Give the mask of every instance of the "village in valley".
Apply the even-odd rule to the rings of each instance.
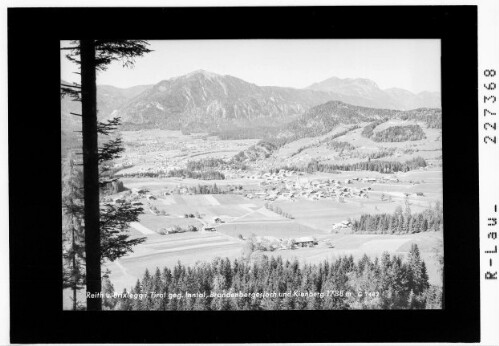
[[[384,89],[371,79],[329,77],[304,87],[262,86],[235,76],[201,69],[155,82],[123,88],[97,83],[97,99],[99,135],[99,189],[102,245],[106,246],[101,268],[108,290],[116,292],[139,292],[144,282],[151,284],[151,273],[167,290],[186,291],[177,274],[182,273],[195,291],[206,284],[206,290],[219,291],[240,289],[257,290],[268,289],[263,279],[252,277],[252,265],[271,270],[275,264],[297,277],[292,279],[273,276],[274,284],[302,285],[302,275],[297,268],[305,268],[311,281],[330,264],[343,267],[346,288],[362,287],[371,284],[370,275],[377,275],[380,264],[397,271],[395,276],[403,277],[408,269],[422,280],[406,281],[401,300],[385,291],[385,302],[377,301],[376,308],[385,308],[389,301],[393,308],[432,308],[440,304],[442,292],[443,238],[442,117],[439,91],[414,92],[397,88]],[[61,100],[61,147],[63,167],[63,196],[71,205],[62,211],[65,221],[63,254],[66,277],[73,280],[64,291],[65,306],[76,310],[84,279],[76,270],[85,262],[78,240],[83,242],[84,226],[81,221],[82,161],[81,119],[73,116],[82,110],[79,101],[66,97]],[[230,308],[221,300],[196,302],[199,309],[280,309],[263,300],[250,306],[248,301],[234,301]],[[326,309],[347,308],[362,309],[371,307],[371,302],[345,301],[345,305],[323,305]],[[142,306],[119,300],[107,308],[142,310]],[[243,284],[228,277],[240,275],[236,270],[243,270],[248,278]],[[163,41],[152,44],[163,54],[172,42]],[[169,301],[168,309],[196,309]],[[240,44],[225,42],[219,51],[231,46],[235,53]],[[269,46],[260,54],[280,54]],[[289,308],[306,308],[311,301],[296,307],[292,301]],[[336,278],[330,274],[328,284],[337,285]],[[225,278],[217,277],[219,269],[225,272]],[[322,282],[315,285],[317,290],[324,289]],[[205,284],[205,274],[212,280]],[[160,309],[158,304],[147,309]]]
[[[428,166],[405,172],[382,173],[373,171],[355,171],[311,172],[282,168],[272,169],[272,157],[254,162],[247,162],[244,167],[229,160],[241,150],[241,141],[223,141],[215,137],[203,140],[205,153],[199,146],[189,155],[180,155],[173,145],[160,159],[153,150],[143,151],[138,141],[129,147],[127,138],[135,138],[136,132],[123,131],[123,136],[127,154],[113,164],[124,190],[105,197],[104,202],[114,204],[129,202],[144,209],[139,222],[131,224],[130,232],[138,237],[147,237],[146,242],[136,247],[132,253],[113,263],[108,264],[115,287],[126,288],[142,273],[144,267],[153,268],[158,265],[174,264],[179,260],[187,264],[220,256],[236,259],[244,253],[246,244],[250,242],[254,253],[277,253],[285,258],[316,262],[348,254],[366,254],[378,255],[385,251],[404,253],[411,242],[420,244],[424,258],[428,260],[431,278],[438,281],[437,266],[433,265],[436,248],[442,240],[442,232],[411,234],[364,234],[352,231],[352,223],[363,214],[394,213],[397,207],[410,208],[413,213],[421,212],[441,201],[441,166],[438,147],[429,151]],[[219,179],[198,179],[185,176],[175,176],[175,172],[187,169],[194,162],[216,162],[217,166],[205,169],[209,171],[216,169],[220,174]],[[178,132],[153,130],[147,131],[141,130],[142,137],[146,134],[160,138],[170,133],[179,146],[187,146],[190,139],[197,143],[200,135],[183,135]],[[209,142],[224,143],[224,147],[218,153]],[[253,146],[255,141],[246,141],[245,147]]]

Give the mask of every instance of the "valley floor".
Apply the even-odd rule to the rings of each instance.
[[[244,242],[241,238],[246,239],[252,235],[272,239],[281,239],[311,236],[318,240],[318,246],[288,250],[280,250],[264,253],[289,259],[296,258],[306,262],[314,262],[351,254],[357,259],[364,255],[378,256],[385,251],[395,254],[407,254],[412,243],[417,244],[427,264],[431,283],[439,284],[440,280],[435,253],[442,253],[443,232],[428,232],[417,234],[391,235],[383,234],[351,234],[343,232],[332,232],[332,225],[348,218],[355,219],[363,214],[392,213],[398,205],[404,207],[405,192],[411,192],[408,198],[412,212],[418,212],[427,208],[430,204],[441,200],[441,173],[437,170],[406,172],[398,175],[402,183],[395,187],[388,184],[371,184],[370,197],[366,199],[349,198],[342,202],[334,200],[315,200],[301,199],[272,202],[295,218],[286,218],[265,208],[266,200],[255,198],[250,199],[241,194],[197,195],[160,195],[165,188],[179,183],[179,179],[124,179],[125,186],[132,188],[145,188],[158,199],[143,202],[150,203],[165,211],[167,215],[155,215],[148,210],[140,218],[140,222],[129,231],[135,236],[148,237],[146,242],[134,248],[134,252],[107,266],[111,271],[111,279],[117,290],[129,289],[144,272],[146,268],[150,271],[166,266],[173,267],[178,261],[187,265],[202,261],[210,261],[216,257],[240,258]],[[212,226],[217,230],[213,232],[202,231],[160,235],[158,231],[176,225],[183,227],[194,224],[200,231],[206,226]],[[350,178],[357,174],[363,176],[366,172],[347,172],[340,174],[342,179]],[[181,179],[182,184],[200,184],[195,180]],[[415,185],[403,182],[410,180],[423,180],[426,182]],[[230,180],[216,182],[219,187],[234,182]],[[392,197],[390,201],[379,199],[381,194]],[[414,191],[424,191],[424,196],[416,196]],[[323,178],[328,174],[317,174],[312,178]],[[220,218],[224,223],[215,223],[214,218]],[[185,214],[197,214],[192,218],[186,218]],[[248,180],[249,185],[256,183]]]
[[[133,252],[104,267],[110,271],[110,279],[116,291],[129,290],[147,269],[152,273],[158,268],[173,267],[179,262],[185,265],[192,265],[199,261],[210,261],[217,257],[240,258],[247,238],[254,237],[271,241],[312,237],[317,241],[316,246],[261,252],[269,256],[281,256],[285,259],[298,259],[302,262],[314,263],[350,254],[357,260],[366,254],[372,257],[379,256],[386,251],[393,255],[406,255],[412,244],[416,243],[427,266],[430,284],[441,285],[441,276],[438,259],[443,253],[443,231],[431,231],[415,234],[352,234],[349,229],[334,230],[334,225],[349,219],[354,220],[365,214],[393,213],[397,207],[405,208],[408,203],[412,213],[421,212],[437,202],[442,203],[442,172],[440,166],[430,168],[389,174],[367,171],[347,171],[332,173],[287,173],[282,175],[264,176],[258,171],[243,172],[223,180],[203,180],[183,178],[122,178],[125,187],[131,191],[109,197],[130,199],[143,204],[145,213],[130,228],[130,234],[135,237],[146,237],[146,241],[135,247]],[[227,141],[214,141],[196,137],[190,140],[186,136],[168,137],[171,133],[155,132],[127,134],[124,143],[132,143],[140,139],[149,141],[158,150],[149,152],[146,145],[135,151],[129,146],[125,160],[138,160],[142,163],[122,171],[133,172],[150,166],[174,163],[180,165],[194,156],[202,156],[226,158],[255,143],[255,140]],[[191,194],[187,188],[202,185],[214,186],[226,191],[235,186],[242,187],[236,191],[222,194]],[[315,182],[324,182],[331,191],[346,191],[343,198],[321,195],[321,186],[314,187]],[[196,232],[169,233],[175,227],[186,230],[195,226]],[[64,291],[64,307],[70,308],[70,291]],[[274,192],[283,185],[292,186],[288,193]],[[158,145],[156,137],[168,138],[169,142]],[[305,149],[302,154],[310,156],[309,149]],[[145,193],[129,192],[138,190],[148,191]],[[175,147],[175,141],[180,141],[180,147]],[[170,150],[165,150],[164,145],[171,146]],[[435,142],[436,131],[431,139]],[[178,188],[185,190],[178,194]]]

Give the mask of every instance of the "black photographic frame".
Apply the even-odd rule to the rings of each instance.
[[[9,8],[8,16],[9,171],[11,343],[90,343],[94,342],[135,343],[158,342],[180,343],[273,342],[479,342],[480,336],[478,157],[478,101],[477,6],[342,6],[338,7],[222,7],[200,8]],[[75,312],[62,310],[60,132],[60,50],[60,40],[85,38],[158,39],[310,39],[342,38],[441,39],[442,71],[444,230],[444,308],[440,310],[408,311],[282,311],[172,312]]]

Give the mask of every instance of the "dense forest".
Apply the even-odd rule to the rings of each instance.
[[[349,152],[346,153],[346,156],[350,158],[361,158],[371,160],[373,160],[385,157],[394,155],[395,151],[396,153],[397,148],[393,147],[389,148],[380,147],[377,151],[371,152],[363,152],[359,151]],[[410,153],[415,152],[414,150]],[[341,156],[342,152],[340,152]]]
[[[375,132],[371,137],[372,140],[376,142],[398,142],[420,140],[426,138],[424,132],[420,126],[416,124],[417,125],[395,126],[389,127],[381,131]]]
[[[153,171],[125,173],[117,173],[116,177],[154,177],[161,178],[176,177],[196,179],[207,180],[225,180],[225,175],[219,170],[232,169],[246,170],[247,166],[243,162],[239,162],[235,160],[225,160],[217,158],[204,158],[199,160],[194,160],[188,161],[185,168],[172,169],[167,171],[164,169],[160,169]]]
[[[428,128],[441,128],[441,110],[423,108],[407,111],[400,111],[381,109],[374,109],[350,105],[337,101],[332,101],[325,104],[314,107],[305,113],[298,119],[289,123],[278,132],[269,130],[263,131],[254,138],[263,138],[259,143],[237,154],[233,160],[238,162],[251,161],[267,158],[275,151],[287,144],[302,138],[321,136],[330,132],[339,125],[352,124],[350,128],[337,134],[314,143],[300,148],[294,155],[298,154],[305,149],[331,141],[359,127],[359,123],[369,121],[368,125],[363,128],[362,135],[379,142],[396,142],[406,140],[424,139],[424,132],[419,125],[397,126],[392,129],[381,131],[379,135],[373,132],[377,126],[391,119],[411,120],[425,122]]]
[[[426,162],[422,157],[417,157],[404,162],[390,161],[381,161],[383,160],[361,162],[349,164],[330,164],[320,163],[316,160],[312,160],[305,166],[288,165],[279,167],[275,167],[269,170],[271,173],[283,170],[295,171],[311,173],[318,172],[334,173],[338,171],[356,171],[360,170],[369,171],[375,171],[383,173],[405,172],[427,166]]]
[[[378,109],[351,105],[338,101],[331,101],[312,108],[306,112],[298,119],[292,122],[283,130],[279,136],[292,137],[296,139],[308,137],[313,137],[326,134],[335,128],[338,124],[358,124],[362,122],[373,122],[365,130],[368,132],[373,130],[376,126],[390,119],[412,120],[425,122],[429,128],[441,128],[441,110],[437,109],[421,108],[408,111],[402,111],[383,109]]]
[[[225,175],[220,172],[215,170],[199,171],[193,171],[186,169],[176,169],[168,171],[166,177],[181,177],[194,179],[207,180],[225,180]]]
[[[240,152],[233,157],[233,162],[255,161],[260,159],[264,159],[268,157],[284,143],[281,141],[278,143],[274,141],[261,140],[256,144]]]
[[[158,269],[152,275],[147,269],[142,277],[130,291],[115,292],[111,282],[106,280],[104,286],[104,307],[110,310],[172,310],[176,311],[201,310],[323,310],[350,309],[440,309],[442,305],[442,290],[440,286],[431,286],[428,281],[428,276],[425,262],[421,258],[418,248],[414,243],[406,259],[396,255],[392,256],[385,252],[381,257],[372,259],[366,255],[357,261],[351,256],[345,256],[333,261],[325,260],[317,264],[301,264],[297,261],[284,260],[280,257],[269,257],[258,252],[245,259],[216,258],[211,262],[199,262],[192,266],[185,266],[179,262],[175,267]]]
[[[217,158],[204,158],[199,160],[193,161],[192,160],[187,162],[186,169],[192,171],[204,171],[218,169],[238,169],[245,170],[248,168],[245,164],[233,159],[227,161],[223,159]]]
[[[174,169],[166,172],[162,171],[137,172],[129,173],[131,172],[124,173],[120,173],[116,174],[116,177],[141,177],[160,178],[175,177],[196,179],[205,180],[225,180],[225,175],[220,172],[215,170],[201,171],[193,171],[186,169]]]
[[[172,193],[176,194],[180,194],[182,188],[187,189],[189,194],[222,194],[234,191],[239,189],[239,187],[231,186],[218,187],[216,184],[210,185],[201,185],[199,184],[195,186],[190,186],[182,187],[178,186],[172,190]]]
[[[425,122],[428,128],[433,128],[442,129],[442,115],[440,109],[428,108],[419,108],[417,109],[401,113],[398,117],[402,120],[412,120],[421,121]]]
[[[347,129],[336,133],[333,135],[322,139],[316,142],[300,147],[296,152],[291,155],[291,157],[297,155],[303,151],[304,150],[311,148],[320,146],[320,145],[325,143],[329,148],[333,148],[334,149],[335,144],[330,144],[333,143],[345,143],[347,142],[334,141],[335,139],[344,135],[351,131],[355,130],[356,129],[360,127],[357,125],[353,125]],[[343,144],[345,148],[339,148],[341,149],[352,150],[356,148],[353,145],[349,144]],[[341,146],[342,144],[338,144]]]
[[[308,137],[314,137],[327,134],[340,124],[357,124],[361,122],[371,121],[375,121],[388,116],[392,117],[396,115],[398,111],[379,109],[375,109],[350,105],[339,101],[331,101],[312,108],[306,112],[298,119],[290,123],[282,133],[288,137],[293,137],[296,139]]]
[[[373,136],[375,127],[376,127],[386,121],[386,118],[385,120],[381,120],[375,121],[369,124],[364,127],[361,133],[361,135],[367,138],[371,138]]]
[[[438,231],[443,229],[443,212],[438,202],[433,208],[429,208],[421,213],[411,213],[408,203],[404,212],[400,205],[393,214],[386,214],[386,213],[374,215],[368,214],[361,215],[360,219],[352,222],[352,231],[356,233],[387,234],[398,234],[417,233],[431,231]]]
[[[186,167],[186,169],[193,171],[198,171],[216,168],[218,168],[226,163],[223,159],[215,158],[205,158],[207,159],[203,159],[195,161],[188,161]]]

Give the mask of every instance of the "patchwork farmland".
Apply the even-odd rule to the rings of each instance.
[[[399,182],[393,183],[382,182],[380,174],[361,172],[326,173],[306,174],[308,180],[338,179],[340,174],[342,181],[356,179],[346,185],[354,189],[369,188],[369,198],[350,197],[340,202],[333,198],[329,199],[311,200],[307,198],[298,198],[291,200],[278,198],[270,203],[293,218],[288,218],[268,208],[268,202],[263,194],[259,199],[254,193],[265,179],[251,179],[243,190],[232,193],[195,195],[187,193],[177,194],[171,192],[178,186],[195,186],[199,184],[214,184],[210,181],[169,178],[124,178],[123,183],[130,189],[116,196],[144,203],[144,213],[139,218],[139,222],[131,226],[130,231],[134,237],[146,237],[146,241],[134,248],[134,252],[105,266],[111,271],[110,277],[116,289],[131,288],[146,268],[151,271],[158,267],[172,267],[179,262],[187,265],[202,261],[210,261],[217,257],[240,258],[245,243],[250,237],[278,244],[290,239],[313,237],[319,244],[313,247],[261,251],[270,255],[279,255],[286,259],[293,259],[313,263],[347,254],[359,258],[365,254],[379,256],[384,250],[396,254],[406,254],[413,243],[420,245],[423,258],[427,261],[430,280],[437,283],[439,279],[435,254],[441,251],[442,233],[399,235],[374,235],[352,234],[347,229],[334,232],[331,226],[345,220],[358,218],[361,214],[390,213],[408,201],[413,212],[423,211],[432,203],[441,200],[441,171],[436,169],[395,174]],[[243,181],[239,180],[215,181],[221,189]],[[177,226],[185,232],[169,234],[169,230]],[[186,231],[190,226],[195,227],[196,231]],[[369,183],[361,180],[371,176]],[[148,191],[138,195],[137,190]],[[295,176],[288,180],[296,180]]]

